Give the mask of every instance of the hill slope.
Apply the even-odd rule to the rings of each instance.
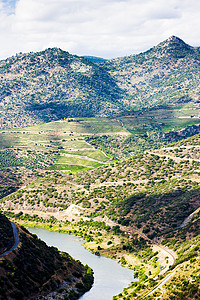
[[[32,214],[49,217],[54,214],[62,220],[76,218],[76,211],[73,215],[69,208],[75,205],[87,219],[98,217],[103,218],[106,216],[113,221],[120,222],[124,219],[129,219],[129,223],[140,228],[152,238],[162,236],[180,225],[189,214],[199,207],[200,203],[199,188],[199,151],[200,135],[197,135],[181,141],[171,147],[155,150],[150,150],[142,154],[136,155],[124,160],[120,161],[111,162],[101,167],[84,172],[76,173],[58,173],[46,172],[45,176],[36,182],[1,200],[1,207],[5,211],[9,208],[9,214],[14,210],[15,212],[28,211]]]
[[[113,77],[121,89],[129,95],[124,97],[124,103],[131,109],[137,109],[150,107],[154,107],[160,105],[173,105],[179,103],[185,103],[193,101],[199,103],[199,87],[200,57],[200,48],[195,48],[188,45],[180,39],[174,36],[173,36],[158,45],[143,53],[136,55],[132,55],[125,57],[119,58],[104,62],[102,65]]]
[[[111,115],[113,111],[118,110],[120,105],[118,101],[121,96],[121,91],[109,74],[100,67],[85,58],[72,55],[57,48],[52,48],[38,53],[20,54],[16,56],[0,62],[0,75],[1,79],[0,84],[0,120],[1,128],[26,126],[59,119],[64,117],[79,116],[83,117],[90,116]]]
[[[19,226],[18,228],[20,244],[16,250],[0,259],[0,299],[4,300],[19,299],[38,299],[39,295],[44,297],[41,299],[50,299],[46,296],[52,292],[56,292],[58,296],[67,297],[71,295],[70,299],[76,299],[90,288],[93,282],[92,270],[86,266],[85,267],[79,262],[72,259],[68,253],[60,253],[56,248],[47,246],[43,241],[39,240],[36,236],[31,234],[25,229]],[[0,214],[1,221],[0,225],[1,241],[0,248],[1,254],[8,245],[8,234],[10,237],[10,232],[7,219]]]
[[[17,55],[0,62],[0,128],[22,127],[60,119],[67,117],[77,117],[110,116],[117,113],[125,113],[135,110],[154,107],[187,103],[193,103],[195,108],[199,109],[200,63],[200,48],[195,48],[188,45],[178,38],[173,36],[144,53],[105,61],[90,57],[86,58],[72,55],[57,48],[48,49],[41,52]]]
[[[146,222],[138,222],[143,219],[142,205],[151,206],[151,210],[155,212],[151,225],[151,234],[155,233],[157,228],[164,230],[174,223],[174,226],[179,225],[173,215],[173,209],[165,209],[163,214],[162,209],[158,210],[158,199],[162,208],[172,204],[168,199],[175,199],[182,201],[182,197],[189,197],[184,188],[196,190],[196,185],[192,186],[189,180],[198,180],[199,158],[199,135],[190,138],[170,147],[166,144],[164,149],[156,150],[156,143],[148,143],[148,153],[143,153],[141,148],[139,154],[122,161],[111,162],[105,154],[93,148],[78,134],[87,132],[86,125],[99,130],[97,137],[91,138],[98,146],[98,141],[102,142],[101,138],[116,151],[123,151],[125,144],[120,137],[118,144],[113,144],[114,136],[112,131],[110,137],[100,135],[110,124],[101,118],[99,123],[95,124],[96,119],[89,120],[85,119],[79,122],[56,122],[25,129],[17,132],[9,130],[10,136],[19,138],[20,143],[13,144],[14,148],[1,150],[0,162],[2,173],[6,176],[1,184],[1,198],[11,195],[1,200],[0,206],[5,210],[30,210],[34,207],[35,212],[40,213],[45,211],[49,214],[65,210],[72,204],[78,204],[82,202],[84,207],[89,207],[88,215],[98,216],[106,213],[116,221],[122,212],[120,208],[125,207],[124,212],[130,213],[134,212],[134,225],[149,226]],[[83,162],[92,163],[86,172],[72,174],[68,171],[63,172],[76,164],[81,166]],[[22,181],[24,177],[28,177],[29,174],[38,175],[38,180],[24,188],[19,189],[16,193],[10,194],[21,186],[29,183]],[[181,222],[187,213],[197,207],[192,203],[188,203],[186,212],[183,204],[180,209],[182,216]],[[142,138],[128,136],[127,141],[129,145],[142,144]],[[173,131],[173,141],[179,140],[179,134],[184,136],[185,130],[177,132]],[[125,199],[137,191],[139,197],[135,204],[134,199]],[[66,134],[72,128],[76,134],[74,139]],[[113,129],[117,133],[122,133],[122,127],[118,126],[113,122],[117,126]],[[14,175],[21,178],[21,185],[17,180],[14,187]],[[177,194],[171,193],[172,188],[177,189]],[[48,168],[49,161],[55,164]],[[98,158],[99,169],[95,167]],[[42,171],[43,163],[46,171]],[[184,143],[190,143],[184,148]],[[8,173],[13,181],[9,180]],[[173,201],[174,208],[177,203]],[[58,132],[54,137],[54,131]],[[138,218],[135,217],[138,211]],[[55,129],[51,133],[50,129]],[[41,161],[44,156],[45,161]],[[87,169],[85,167],[79,171]],[[91,141],[88,136],[87,140]]]
[[[200,134],[188,138],[168,147],[157,150],[149,150],[143,154],[136,155],[124,160],[112,162],[97,169],[79,173],[69,174],[50,173],[33,184],[3,199],[1,204],[5,214],[23,222],[45,223],[64,228],[69,223],[69,232],[77,234],[85,239],[89,248],[102,255],[108,255],[137,270],[139,277],[139,281],[134,283],[122,293],[113,299],[138,299],[153,289],[159,282],[160,266],[166,268],[162,258],[156,265],[157,258],[152,258],[157,254],[150,252],[150,239],[155,245],[167,246],[176,252],[177,258],[170,270],[177,267],[176,279],[171,278],[163,288],[163,294],[158,293],[162,299],[194,299],[199,299],[200,292],[199,287],[200,274],[199,259],[200,213],[199,176],[200,158],[199,154]],[[129,233],[121,235],[118,241],[116,237],[120,234],[120,229]],[[132,260],[136,256],[140,261],[140,267]],[[169,260],[165,253],[164,262]],[[190,215],[192,216],[187,224],[186,220]],[[147,245],[144,239],[145,235],[148,240]],[[151,296],[155,298],[157,294]]]

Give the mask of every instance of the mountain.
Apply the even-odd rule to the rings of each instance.
[[[0,75],[1,79],[0,84],[0,123],[2,128],[18,127],[37,124],[72,116],[90,117],[94,116],[111,115],[114,111],[118,111],[120,106],[119,100],[121,97],[121,91],[109,74],[100,67],[85,58],[72,55],[57,48],[53,48],[41,52],[25,54],[20,54],[0,62]]]
[[[36,236],[31,234],[23,227],[17,226],[20,241],[20,245],[13,251],[0,259],[0,299],[4,300],[29,299],[38,299],[39,295],[43,299],[49,299],[49,294],[53,292],[57,295],[56,298],[60,297],[63,299],[77,299],[85,292],[90,289],[93,282],[93,277],[92,270],[86,266],[84,267],[79,261],[75,261],[69,254],[63,252],[59,252],[56,248],[47,246],[43,241],[39,240]],[[9,249],[9,244],[13,245],[12,228],[10,223],[6,217],[0,214],[0,254],[4,253],[5,249]]]
[[[179,38],[173,36],[165,41],[145,52],[139,54],[105,61],[100,58],[92,57],[79,57],[57,48],[50,48],[41,52],[16,55],[0,62],[0,128],[24,127],[69,117],[81,117],[108,116],[145,109],[170,106],[174,107],[179,104],[190,103],[194,104],[199,109],[200,63],[200,48],[191,47]]]
[[[194,102],[199,106],[199,91],[200,81],[199,77],[200,71],[200,48],[191,47],[179,38],[172,35],[170,38],[147,51],[136,55],[132,55],[107,61],[101,64],[110,74],[115,80],[119,87],[124,90],[125,94],[123,101],[127,108],[136,110],[140,109],[167,105],[174,106],[181,103]]]

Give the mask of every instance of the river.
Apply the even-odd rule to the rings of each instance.
[[[118,294],[134,280],[133,276],[134,272],[131,270],[121,266],[120,264],[115,261],[108,258],[94,255],[84,248],[83,244],[84,240],[72,235],[67,234],[63,233],[53,232],[43,229],[37,228],[29,228],[30,232],[35,234],[41,239],[47,243],[47,245],[57,247],[59,250],[67,252],[74,258],[81,261],[83,264],[87,264],[93,269],[94,273],[94,284],[90,291],[84,294],[80,299],[83,300],[111,300],[113,296]]]

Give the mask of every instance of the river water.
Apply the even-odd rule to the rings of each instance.
[[[84,240],[72,235],[67,234],[63,233],[53,232],[43,229],[37,228],[29,228],[30,232],[35,234],[41,239],[47,243],[47,245],[57,247],[59,250],[67,252],[74,258],[81,261],[84,265],[87,264],[93,269],[94,273],[94,284],[90,291],[84,294],[80,299],[83,300],[111,300],[113,296],[118,294],[134,280],[133,276],[134,272],[122,266],[115,261],[108,258],[96,256],[84,248],[83,244]]]

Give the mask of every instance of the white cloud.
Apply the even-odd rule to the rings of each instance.
[[[139,52],[147,49],[169,37],[171,34],[176,35],[193,45],[200,45],[200,37],[198,33],[198,29],[200,25],[200,3],[195,0],[94,0],[18,0],[14,12],[13,10],[15,0],[10,0],[6,2],[10,5],[5,6],[6,1],[0,0],[0,40],[1,46],[0,53],[0,57],[4,58],[19,52],[37,51],[50,47],[56,46],[75,54],[82,55],[93,55],[105,57],[113,57],[127,55]]]

